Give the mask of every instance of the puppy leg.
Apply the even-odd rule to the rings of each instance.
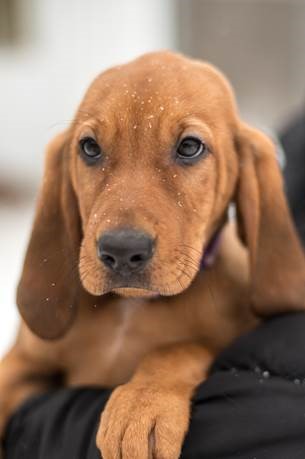
[[[0,442],[2,441],[8,419],[19,405],[30,396],[45,391],[50,386],[51,376],[50,366],[44,362],[33,358],[24,351],[20,345],[16,344],[3,359],[0,364]]]
[[[182,345],[175,345],[155,351],[149,355],[142,361],[132,379],[128,383],[118,387],[113,393],[102,415],[97,437],[97,445],[101,452],[104,459],[144,459],[152,457],[159,459],[177,459],[180,454],[184,438],[188,428],[190,415],[191,399],[195,389],[206,377],[213,356],[203,347],[197,344],[186,344]]]

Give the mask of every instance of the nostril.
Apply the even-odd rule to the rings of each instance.
[[[108,254],[102,253],[101,254],[101,259],[104,263],[105,264],[110,267],[115,267],[116,263],[116,261],[114,257]]]
[[[140,262],[145,261],[145,257],[146,258],[144,254],[136,254],[132,256],[131,255],[130,261],[134,263],[136,263]]]

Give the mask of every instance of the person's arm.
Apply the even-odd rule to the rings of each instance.
[[[194,397],[190,428],[185,440],[181,458],[188,459],[300,459],[305,458],[305,362],[303,350],[305,346],[305,312],[280,316],[265,322],[254,331],[240,338],[221,354],[213,365],[210,376],[198,389]],[[6,459],[28,458],[35,459],[96,459],[100,456],[95,444],[96,431],[100,415],[111,392],[98,389],[65,389],[32,399],[19,409],[10,421],[6,436]]]

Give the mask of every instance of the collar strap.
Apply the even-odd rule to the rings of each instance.
[[[216,258],[218,254],[223,226],[221,226],[214,234],[211,239],[203,253],[203,254],[200,265],[200,270],[205,270],[206,268],[210,268],[215,262]]]

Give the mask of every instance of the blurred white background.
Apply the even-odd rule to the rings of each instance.
[[[34,201],[33,197],[39,183],[45,143],[58,131],[64,128],[71,118],[86,88],[96,74],[109,66],[125,61],[147,51],[163,48],[181,50],[191,55],[212,61],[228,74],[235,87],[243,115],[256,124],[277,128],[304,103],[305,39],[305,0],[162,0],[70,0],[0,0],[0,237],[0,356],[14,337],[17,320],[15,304],[15,288],[30,227]]]

